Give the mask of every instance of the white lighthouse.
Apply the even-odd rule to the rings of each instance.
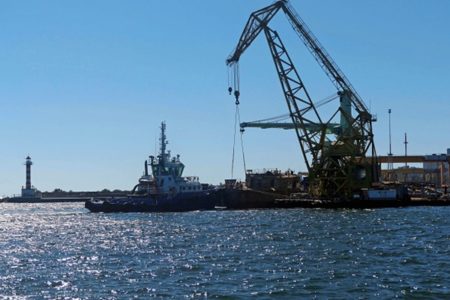
[[[26,159],[25,163],[26,169],[26,182],[25,187],[22,187],[21,196],[24,198],[36,198],[40,197],[40,193],[36,188],[32,186],[31,181],[31,167],[33,163],[32,162],[30,156],[27,156]]]

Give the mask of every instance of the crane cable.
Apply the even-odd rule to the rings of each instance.
[[[231,86],[231,80],[230,67],[227,67],[227,73],[228,87],[228,91],[229,95],[231,95],[233,90],[233,88]]]
[[[231,174],[231,178],[235,177],[234,176],[234,171],[235,153],[236,141],[237,125],[241,123],[240,117],[239,106],[239,98],[240,94],[239,90],[240,86],[239,73],[239,67],[236,62],[233,66],[233,75],[232,73],[235,101],[235,118],[234,127],[233,148],[232,153]],[[240,130],[241,135],[240,137],[242,156],[243,159],[244,173],[246,173],[246,165],[244,148],[243,143],[243,136],[244,130],[242,127]],[[228,91],[231,96],[233,89],[231,86],[231,82],[230,69],[228,69],[228,82],[229,86]]]
[[[233,145],[232,152],[231,172],[231,178],[234,178],[234,171],[235,153],[236,135],[237,120],[238,112],[238,105],[236,104],[235,118],[234,129]]]
[[[231,178],[233,178],[234,174],[235,151],[236,145],[237,126],[241,123],[240,119],[239,104],[236,104],[235,115],[234,131],[233,146],[232,155],[231,174]],[[246,166],[245,153],[244,149],[243,138],[244,129],[240,127],[240,137],[241,151],[243,162],[244,172],[245,174],[247,169]]]
[[[240,135],[241,147],[242,157],[243,161],[244,173],[245,175],[247,170],[246,165],[245,154],[244,150],[243,139],[244,128],[240,127],[240,131],[241,137]],[[238,120],[238,124],[241,124],[240,114],[238,108],[237,110]]]
[[[233,69],[233,78],[235,102],[236,105],[239,105],[240,87],[239,69],[239,65],[237,61],[236,63],[233,64],[234,71]]]

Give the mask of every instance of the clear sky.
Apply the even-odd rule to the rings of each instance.
[[[218,183],[230,176],[234,118],[234,100],[227,94],[227,74],[225,59],[235,46],[250,13],[273,1],[216,0],[115,1],[3,0],[0,4],[0,195],[18,194],[25,180],[24,159],[28,154],[33,158],[32,183],[42,191],[60,188],[67,190],[130,189],[142,173],[144,160],[154,152],[161,121],[166,120],[169,146],[173,154],[179,153],[186,166],[185,175],[198,175],[203,182]],[[392,108],[393,153],[403,154],[403,134],[408,132],[410,154],[444,153],[450,144],[450,0],[421,0],[371,1],[299,0],[290,2],[341,68],[378,119],[374,126],[377,152],[384,155],[388,152],[388,108]],[[267,45],[261,35],[241,58],[241,114],[243,122],[284,114],[287,110]],[[272,168],[305,170],[294,133],[280,130],[248,129],[243,136],[248,169]],[[313,98],[319,100],[335,92],[332,85],[317,66],[281,13],[274,21],[273,26],[283,38]],[[242,159],[237,159],[235,177],[244,178]]]

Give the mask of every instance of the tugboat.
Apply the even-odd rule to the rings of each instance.
[[[166,130],[166,125],[163,121],[161,124],[160,153],[157,157],[150,156],[150,164],[152,175],[148,173],[148,161],[145,161],[145,166],[144,175],[140,178],[138,183],[133,189],[131,194],[125,197],[101,199],[97,198],[93,198],[85,202],[85,207],[92,212],[175,212],[199,210],[209,210],[214,209],[216,200],[216,190],[212,187],[206,184],[201,184],[197,176],[182,177],[185,165],[180,161],[180,156],[171,157],[170,151],[166,150],[167,141],[165,132]]]

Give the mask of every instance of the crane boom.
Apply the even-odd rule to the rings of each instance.
[[[280,129],[291,130],[296,128],[295,124],[291,122],[243,122],[239,124],[242,129],[248,128],[275,129]],[[326,130],[326,134],[339,134],[341,129],[339,124],[333,123],[335,124],[329,124],[329,126]],[[307,131],[314,131],[318,132],[323,129],[321,125],[305,123],[305,127]]]
[[[266,25],[264,31],[268,43],[281,85],[283,89],[286,101],[292,121],[295,126],[295,131],[297,135],[307,168],[311,171],[313,163],[318,160],[323,146],[322,142],[326,132],[325,128],[321,119],[302,80],[277,32],[272,30]],[[317,131],[310,131],[306,128],[308,123],[319,128]],[[309,153],[312,157],[311,159],[307,158]]]
[[[283,11],[286,15],[293,28],[303,42],[338,90],[345,91],[349,91],[359,112],[368,111],[366,106],[347,78],[311,31],[306,24],[300,17],[292,6],[287,1],[283,1],[280,4]]]
[[[372,122],[374,119],[361,98],[343,73],[305,23],[299,16],[287,0],[279,0],[273,4],[253,12],[250,16],[239,40],[238,44],[233,52],[226,61],[229,66],[237,63],[241,56],[259,34],[269,23],[278,12],[282,10],[291,24],[293,28],[310,52],[330,79],[333,84],[341,93],[345,94],[357,113],[354,123],[358,123],[354,130],[359,131],[359,136],[364,137],[358,143],[362,148],[360,152],[366,152],[372,148],[372,156],[375,157],[375,151],[372,132]]]
[[[282,6],[284,1],[278,1],[273,4],[258,10],[252,13],[249,19],[246,24],[239,40],[238,44],[232,54],[227,58],[226,62],[229,66],[238,62],[240,57],[251,44],[260,33],[263,29],[271,20],[275,16]]]
[[[252,13],[245,27],[237,45],[234,51],[227,59],[227,65],[231,65],[239,61],[240,57],[264,28],[272,19],[276,15],[280,9],[284,12],[296,33],[297,33],[308,49],[325,72],[337,89],[350,92],[350,96],[354,102],[359,112],[367,112],[368,110],[365,104],[352,85],[334,61],[295,10],[286,0],[279,0],[273,4],[256,11]]]

